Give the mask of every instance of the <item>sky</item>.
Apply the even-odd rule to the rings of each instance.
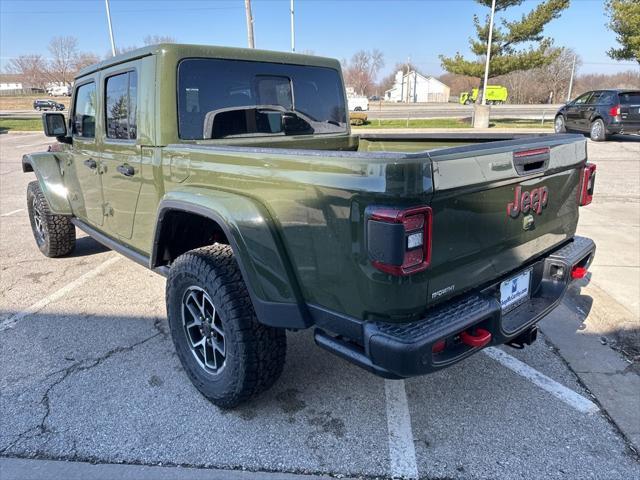
[[[378,76],[383,76],[392,71],[395,64],[409,59],[424,73],[437,76],[443,73],[438,54],[453,55],[457,51],[470,56],[468,40],[474,33],[472,14],[487,15],[487,9],[470,0],[295,0],[296,50],[348,60],[357,50],[377,48],[384,53],[385,65]],[[117,46],[142,46],[145,35],[168,35],[183,43],[247,47],[247,39],[244,0],[110,0],[115,41]],[[23,54],[38,53],[48,57],[47,44],[54,35],[77,36],[80,50],[94,52],[102,57],[110,51],[104,0],[0,0],[0,68],[2,72],[11,58]],[[602,0],[572,0],[570,8],[563,12],[561,17],[547,25],[545,34],[555,39],[555,45],[573,48],[581,56],[583,64],[578,73],[610,73],[639,68],[637,63],[615,61],[606,56],[606,49],[616,45],[615,35],[606,28],[607,19]],[[252,0],[256,47],[261,49],[290,51],[289,0]],[[526,0],[522,5],[508,10],[508,19],[517,18],[540,2],[532,0]]]

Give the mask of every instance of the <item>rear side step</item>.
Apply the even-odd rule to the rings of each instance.
[[[326,350],[368,371],[384,378],[393,379],[398,379],[403,378],[373,364],[370,358],[365,355],[361,348],[354,344],[332,336],[320,329],[315,329],[314,335],[314,339],[317,345]]]

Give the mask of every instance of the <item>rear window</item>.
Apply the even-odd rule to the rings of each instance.
[[[200,139],[297,134],[337,133],[346,131],[347,121],[343,87],[338,71],[329,68],[279,64],[260,62],[214,59],[185,59],[178,66],[178,108],[179,134],[182,139]]]
[[[619,99],[621,104],[629,104],[640,105],[640,91],[636,92],[631,92],[619,93]]]

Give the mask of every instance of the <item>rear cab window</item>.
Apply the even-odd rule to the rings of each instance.
[[[93,81],[78,86],[76,90],[74,104],[72,120],[72,132],[73,136],[84,138],[95,138],[96,96],[96,83]]]
[[[229,138],[234,137],[342,133],[347,130],[347,117],[342,82],[338,71],[331,68],[250,61],[194,58],[182,60],[178,67],[178,123],[180,139],[189,140]]]
[[[136,109],[137,101],[137,72],[133,70],[107,77],[105,88],[105,115],[106,137],[110,139],[125,140],[135,140],[137,136],[137,114]]]

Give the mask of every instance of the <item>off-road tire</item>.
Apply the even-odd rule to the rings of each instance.
[[[591,123],[590,132],[590,136],[591,140],[596,141],[605,141],[607,138],[606,128],[602,119],[598,118]]]
[[[28,212],[34,238],[39,249],[46,257],[58,257],[66,255],[70,253],[74,250],[76,241],[76,234],[75,227],[71,222],[69,217],[52,213],[49,204],[42,192],[38,181],[33,181],[28,184],[27,193],[27,204]],[[40,227],[37,227],[38,220]]]
[[[230,246],[218,244],[188,251],[176,259],[170,268],[166,286],[166,304],[171,335],[179,358],[185,371],[196,388],[213,403],[222,408],[232,408],[271,387],[281,375],[285,363],[286,347],[286,335],[284,330],[270,327],[259,323],[240,270]],[[225,358],[222,368],[216,372],[209,372],[197,361],[183,323],[183,299],[190,289],[195,287],[204,290],[212,302],[224,331]]]

